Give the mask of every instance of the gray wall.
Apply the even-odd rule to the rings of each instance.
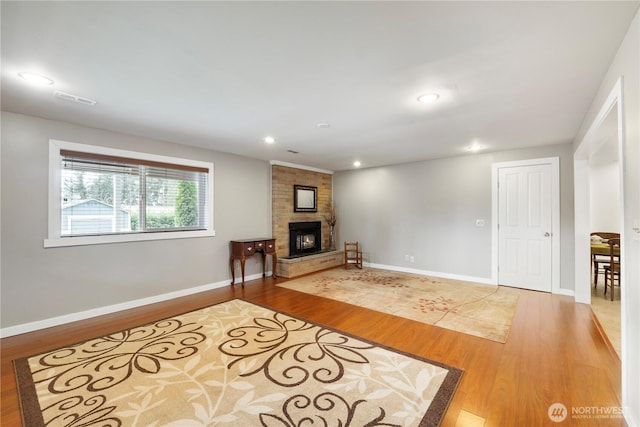
[[[371,263],[484,279],[491,279],[492,206],[491,183],[491,163],[550,157],[560,157],[561,263],[561,288],[570,290],[574,288],[573,189],[573,165],[571,144],[566,144],[518,150],[471,155],[392,166],[341,172],[334,174],[334,198],[337,208],[339,242],[359,240]],[[476,219],[484,219],[485,227],[475,227]],[[414,255],[414,263],[405,261],[405,255]]]
[[[2,328],[130,301],[226,280],[230,277],[228,265],[228,243],[231,239],[271,235],[269,197],[269,163],[232,155],[11,113],[2,112],[2,152],[1,319]],[[573,204],[571,146],[564,145],[505,152],[481,154],[395,166],[335,173],[334,193],[338,210],[338,240],[360,240],[373,263],[481,278],[491,278],[491,163],[554,156],[561,157],[561,214],[562,266],[573,266]],[[43,240],[47,237],[48,139],[56,139],[214,162],[214,193],[215,237],[43,249]],[[561,287],[573,290],[573,268],[562,268]],[[247,262],[247,275],[260,272],[259,258]],[[475,219],[485,219],[485,228],[475,227]],[[404,254],[414,255],[415,263],[405,262]]]
[[[222,281],[230,278],[229,259],[229,239],[271,236],[269,163],[227,154],[6,112],[2,112],[1,123],[1,228],[1,324],[3,328],[116,304]],[[48,139],[55,139],[213,162],[214,166],[214,217],[215,237],[106,244],[77,247],[43,248],[43,241],[47,236],[48,164]],[[247,275],[261,272],[259,256],[247,262]]]

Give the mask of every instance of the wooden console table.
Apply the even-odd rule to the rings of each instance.
[[[269,238],[257,238],[255,239],[234,240],[230,242],[231,246],[230,267],[231,265],[232,280],[231,285],[235,284],[235,261],[239,260],[241,265],[242,279],[242,286],[244,286],[245,278],[245,262],[247,258],[252,256],[257,253],[262,253],[263,277],[266,277],[266,255],[272,255],[272,277],[276,279],[277,252],[276,252],[275,239]]]

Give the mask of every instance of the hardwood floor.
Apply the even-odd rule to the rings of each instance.
[[[57,327],[1,339],[1,405],[0,426],[21,426],[12,360],[31,355],[235,298],[241,298],[320,323],[397,349],[464,369],[463,378],[443,421],[443,426],[539,426],[554,425],[625,426],[622,418],[589,417],[585,412],[616,410],[621,406],[621,363],[600,335],[589,306],[575,303],[571,297],[522,290],[507,344],[502,344],[401,318],[275,286],[286,279],[268,279],[246,282],[244,289],[237,285]],[[557,401],[568,408],[568,418],[561,424],[552,423],[547,414],[549,406]],[[580,413],[581,418],[572,415],[572,410]]]

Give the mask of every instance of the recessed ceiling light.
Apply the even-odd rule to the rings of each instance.
[[[435,93],[427,93],[429,94],[424,94],[417,97],[417,101],[423,103],[432,103],[438,100],[440,96],[439,94]]]
[[[271,144],[275,143],[276,139],[275,138],[271,136],[268,136],[264,138],[264,142],[268,144]]]
[[[32,85],[41,86],[51,85],[55,82],[53,80],[45,76],[40,75],[35,73],[27,72],[21,72],[17,74],[26,82]]]
[[[468,151],[473,152],[477,152],[486,148],[487,147],[483,145],[476,142],[465,148]]]
[[[361,166],[361,162],[356,160],[356,161],[353,162],[353,166],[356,167],[356,168]]]
[[[317,123],[317,127],[320,128],[329,128],[330,126],[330,124],[328,123]]]

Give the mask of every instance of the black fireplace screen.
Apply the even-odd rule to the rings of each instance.
[[[298,222],[289,224],[290,236],[290,256],[307,254],[321,251],[321,221],[313,221],[311,222]]]
[[[304,250],[308,249],[315,248],[315,235],[313,234],[301,234],[297,236],[296,247],[297,250]]]

